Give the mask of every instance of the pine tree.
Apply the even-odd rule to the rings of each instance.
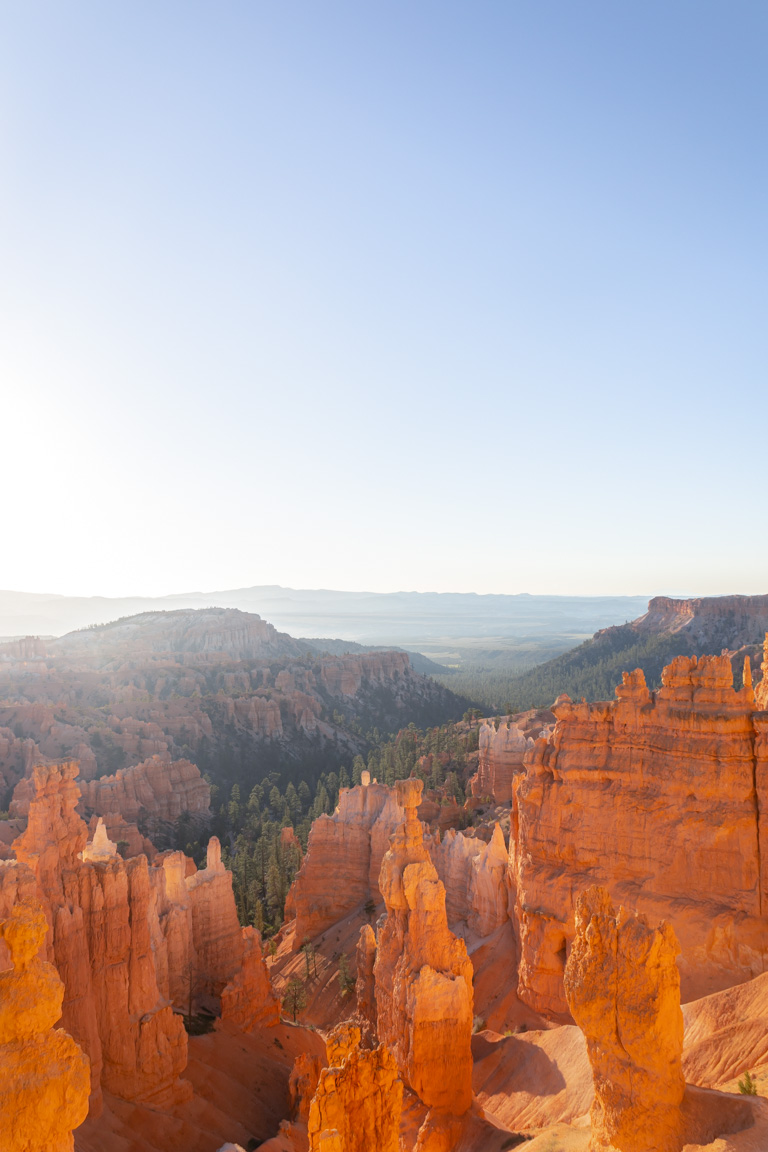
[[[305,987],[302,981],[295,977],[293,977],[289,980],[283,1000],[283,1006],[288,1013],[291,1014],[295,1024],[298,1015],[305,1009],[307,1003],[307,999]]]

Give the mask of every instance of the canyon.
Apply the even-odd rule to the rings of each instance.
[[[242,925],[219,840],[210,836],[201,868],[185,852],[157,847],[140,829],[151,811],[160,832],[183,812],[205,819],[211,791],[194,762],[156,752],[116,772],[80,781],[78,763],[23,752],[30,737],[11,728],[7,743],[21,769],[0,864],[0,922],[24,920],[29,943],[20,961],[10,928],[0,929],[0,980],[12,980],[30,963],[59,991],[60,1033],[76,1088],[49,1145],[86,1152],[205,1152],[257,1143],[269,1152],[356,1152],[372,1145],[426,1152],[500,1151],[523,1141],[532,1149],[682,1152],[683,1146],[741,1152],[768,1146],[767,952],[765,893],[768,637],[760,682],[754,687],[749,660],[736,688],[730,656],[676,657],[652,691],[640,670],[625,674],[614,701],[588,704],[559,697],[550,711],[523,713],[479,725],[477,756],[466,761],[466,803],[412,775],[386,786],[362,771],[359,785],[340,789],[337,807],[316,819],[286,904],[284,923],[266,944],[253,925]],[[52,1007],[34,1033],[51,1045]],[[738,1080],[753,1074],[758,1095],[739,1093]],[[330,669],[334,689],[355,688],[350,680]]]
[[[744,658],[759,662],[765,633],[768,629],[768,596],[733,595],[684,599],[661,596],[651,598],[645,612],[634,620],[600,629],[591,639],[511,680],[507,687],[507,697],[520,708],[547,705],[564,692],[576,699],[599,701],[609,697],[624,671],[641,667],[650,689],[660,688],[663,669],[677,657],[704,654],[728,654],[739,687]]]
[[[438,723],[461,714],[462,702],[432,680],[414,672],[407,652],[383,651],[330,655],[309,641],[296,641],[257,616],[234,609],[147,613],[48,640],[15,641],[0,647],[0,805],[9,809],[16,786],[29,777],[34,762],[63,758],[78,759],[82,781],[101,781],[96,789],[84,790],[83,805],[107,818],[110,804],[127,806],[120,816],[130,825],[144,811],[168,822],[181,811],[204,811],[203,787],[187,779],[192,793],[186,796],[181,778],[165,789],[165,811],[156,802],[168,771],[153,774],[152,760],[168,765],[190,760],[217,783],[247,782],[260,764],[260,775],[302,772],[311,779],[315,763],[337,768],[365,748],[364,729],[395,730],[405,722]],[[112,782],[112,800],[103,778],[146,764],[144,771]],[[133,789],[137,803],[121,793]]]

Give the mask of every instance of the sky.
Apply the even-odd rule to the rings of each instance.
[[[763,3],[698,0],[389,0],[385,3],[331,0],[67,0],[0,0],[0,380],[1,588],[71,594],[148,595],[272,584],[340,589],[611,594],[768,592],[768,523],[765,480],[768,239],[768,7]]]

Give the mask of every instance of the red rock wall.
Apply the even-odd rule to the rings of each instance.
[[[378,903],[381,899],[378,882],[382,859],[389,846],[389,838],[405,816],[394,789],[378,784],[363,785],[341,790],[338,807],[332,816],[322,815],[312,824],[305,858],[293,884],[286,909],[286,915],[295,914],[297,948],[305,939],[316,936],[372,898]]]
[[[540,740],[526,761],[526,773],[517,788],[512,864],[521,947],[519,993],[531,1006],[553,1017],[568,1017],[562,980],[568,947],[574,935],[574,894],[596,883],[607,888],[614,902],[636,908],[655,920],[670,919],[680,942],[683,1001],[695,998],[750,978],[764,969],[768,956],[768,856],[763,815],[768,809],[764,720],[755,710],[751,687],[734,691],[730,661],[726,657],[678,658],[664,671],[662,689],[649,693],[640,670],[625,676],[614,703],[556,705],[557,725],[549,740]]]

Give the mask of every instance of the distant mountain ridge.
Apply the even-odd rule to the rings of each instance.
[[[276,657],[300,658],[305,649],[291,636],[277,631],[274,626],[257,615],[230,608],[213,608],[147,612],[73,632],[47,643],[47,649],[50,653],[71,656],[83,655],[113,657],[117,650],[123,654],[148,652],[203,655],[208,654],[232,660],[261,660]]]
[[[346,592],[331,590],[300,590],[268,585],[206,593],[196,592],[159,597],[77,597],[0,591],[0,638],[29,635],[58,636],[73,630],[148,612],[208,608],[230,608],[257,614],[293,636],[332,637],[364,644],[406,645],[434,637],[563,636],[568,644],[590,635],[597,630],[636,617],[645,607],[647,596],[589,597],[402,592],[392,593]]]
[[[0,644],[0,808],[8,807],[16,784],[27,775],[35,759],[78,759],[81,777],[87,781],[160,756],[163,762],[191,761],[218,786],[251,790],[258,781],[316,785],[321,774],[350,768],[355,757],[368,751],[374,733],[394,733],[411,722],[427,727],[460,717],[469,702],[415,670],[406,651],[394,649],[369,651],[337,641],[337,651],[283,634],[257,615],[229,608],[206,608],[144,613],[74,632],[55,640],[27,639]]]
[[[510,680],[510,699],[516,709],[548,706],[563,692],[576,699],[585,696],[589,701],[611,699],[624,671],[642,668],[650,688],[660,686],[662,668],[678,655],[716,655],[727,652],[732,658],[737,686],[741,684],[741,667],[747,654],[759,670],[763,644],[768,628],[768,595],[747,596],[732,595],[686,599],[655,597],[650,600],[645,614],[626,624],[602,629],[578,647]]]

